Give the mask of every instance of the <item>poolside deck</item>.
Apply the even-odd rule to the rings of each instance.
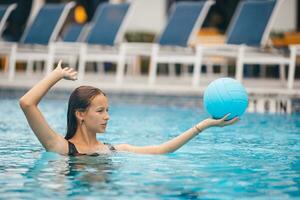
[[[87,73],[85,77],[84,81],[67,81],[63,80],[53,87],[66,90],[70,90],[80,85],[90,85],[101,88],[105,91],[113,93],[127,93],[148,94],[171,95],[175,95],[202,96],[205,89],[210,82],[221,76],[214,75],[209,75],[211,76],[203,75],[201,79],[199,87],[191,87],[191,77],[186,76],[182,77],[159,76],[157,79],[156,84],[150,86],[147,82],[147,76],[126,76],[122,84],[117,84],[115,81],[115,76],[110,74],[100,75],[96,73]],[[284,82],[282,82],[278,79],[255,78],[245,78],[243,83],[250,96],[266,96],[270,97],[274,96],[278,97],[282,96],[300,99],[300,81],[296,80],[294,89],[288,90]],[[7,74],[3,73],[0,73],[0,88],[7,88],[16,89],[18,88],[27,89],[31,87],[44,77],[42,73],[35,73],[27,76],[25,73],[17,73],[15,78],[12,82],[8,80]]]
[[[126,76],[122,84],[117,84],[113,74],[105,74],[105,76],[98,73],[87,73],[85,77],[84,81],[68,81],[64,80],[55,85],[53,89],[56,99],[59,95],[55,91],[70,91],[81,85],[91,85],[100,88],[107,93],[111,94],[110,99],[118,99],[122,98],[122,102],[139,103],[153,103],[153,98],[160,96],[159,100],[156,99],[156,104],[192,106],[203,107],[201,99],[205,89],[210,82],[220,77],[215,75],[203,75],[198,87],[191,87],[191,77],[187,76],[175,77],[159,76],[155,85],[148,85],[148,76]],[[300,81],[296,80],[294,89],[288,90],[285,83],[277,79],[255,79],[244,79],[243,83],[249,95],[249,105],[247,111],[251,113],[281,113],[285,114],[296,113],[300,113]],[[9,96],[19,96],[35,84],[45,76],[41,73],[35,73],[31,75],[24,73],[17,73],[14,80],[10,81],[6,73],[0,73],[0,95]],[[172,96],[177,98],[167,98]],[[65,92],[62,96],[66,97]],[[113,98],[112,94],[116,94]],[[166,98],[161,98],[163,96]]]

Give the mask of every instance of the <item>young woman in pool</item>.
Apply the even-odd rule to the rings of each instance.
[[[145,146],[135,146],[127,144],[120,144],[112,145],[103,143],[96,138],[96,133],[104,133],[109,119],[108,107],[109,107],[106,95],[99,89],[89,86],[82,86],[75,89],[70,96],[68,105],[67,122],[67,135],[63,137],[55,132],[48,124],[38,107],[38,103],[51,87],[61,79],[73,80],[77,80],[77,72],[71,68],[61,68],[61,60],[55,69],[25,94],[20,100],[20,105],[26,117],[31,128],[39,140],[46,150],[65,155],[92,155],[102,153],[109,153],[113,151],[124,151],[143,154],[164,154],[176,151],[178,149],[201,132],[209,127],[216,126],[222,127],[237,122],[238,117],[225,122],[227,115],[221,119],[217,120],[209,118],[202,121],[173,139],[159,145]]]

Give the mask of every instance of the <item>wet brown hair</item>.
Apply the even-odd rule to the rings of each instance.
[[[98,95],[102,95],[107,96],[104,92],[97,88],[90,86],[80,86],[74,90],[70,96],[68,104],[67,119],[67,133],[65,137],[65,139],[69,140],[70,139],[74,136],[78,126],[77,121],[75,114],[76,111],[85,111],[90,105],[92,100]]]

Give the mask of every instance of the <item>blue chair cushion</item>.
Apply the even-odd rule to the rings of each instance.
[[[0,6],[0,22],[3,17],[6,11],[7,7],[8,6]]]
[[[122,4],[113,4],[105,3],[100,5],[96,12],[92,22],[93,26],[89,34],[88,35],[86,42],[90,44],[96,44],[103,45],[112,46],[115,44],[115,40],[119,31],[123,21],[129,8],[129,4],[126,3]]]
[[[184,46],[184,47],[188,45],[188,40],[190,36],[198,18],[201,12],[204,5],[204,2],[179,2],[181,3],[174,4],[172,8],[173,10],[169,18],[168,23],[158,42],[161,45]]]
[[[230,26],[228,31],[228,35],[227,44],[245,44],[251,46],[260,46],[264,32],[269,21],[276,3],[276,0],[258,1],[259,0],[253,1],[247,1],[241,2],[237,11],[239,14],[234,16],[233,22]]]
[[[83,29],[84,25],[78,24],[74,24],[76,23],[72,24],[67,28],[67,30],[64,35],[62,39],[63,41],[68,42],[77,42],[81,33],[82,29]]]
[[[47,45],[49,42],[52,34],[55,28],[64,9],[65,5],[66,4],[48,4],[44,6],[43,6],[36,17],[31,26],[24,39],[23,43],[28,44],[38,44]]]

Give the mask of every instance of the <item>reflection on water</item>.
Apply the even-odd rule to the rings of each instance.
[[[41,156],[28,171],[23,174],[26,179],[26,187],[34,188],[39,187],[55,192],[63,193],[72,195],[73,194],[84,193],[92,188],[94,189],[103,187],[110,182],[110,175],[116,167],[116,164],[113,163],[110,157],[112,155],[86,156],[81,156],[73,157],[63,156],[53,153],[47,152],[43,152]]]

